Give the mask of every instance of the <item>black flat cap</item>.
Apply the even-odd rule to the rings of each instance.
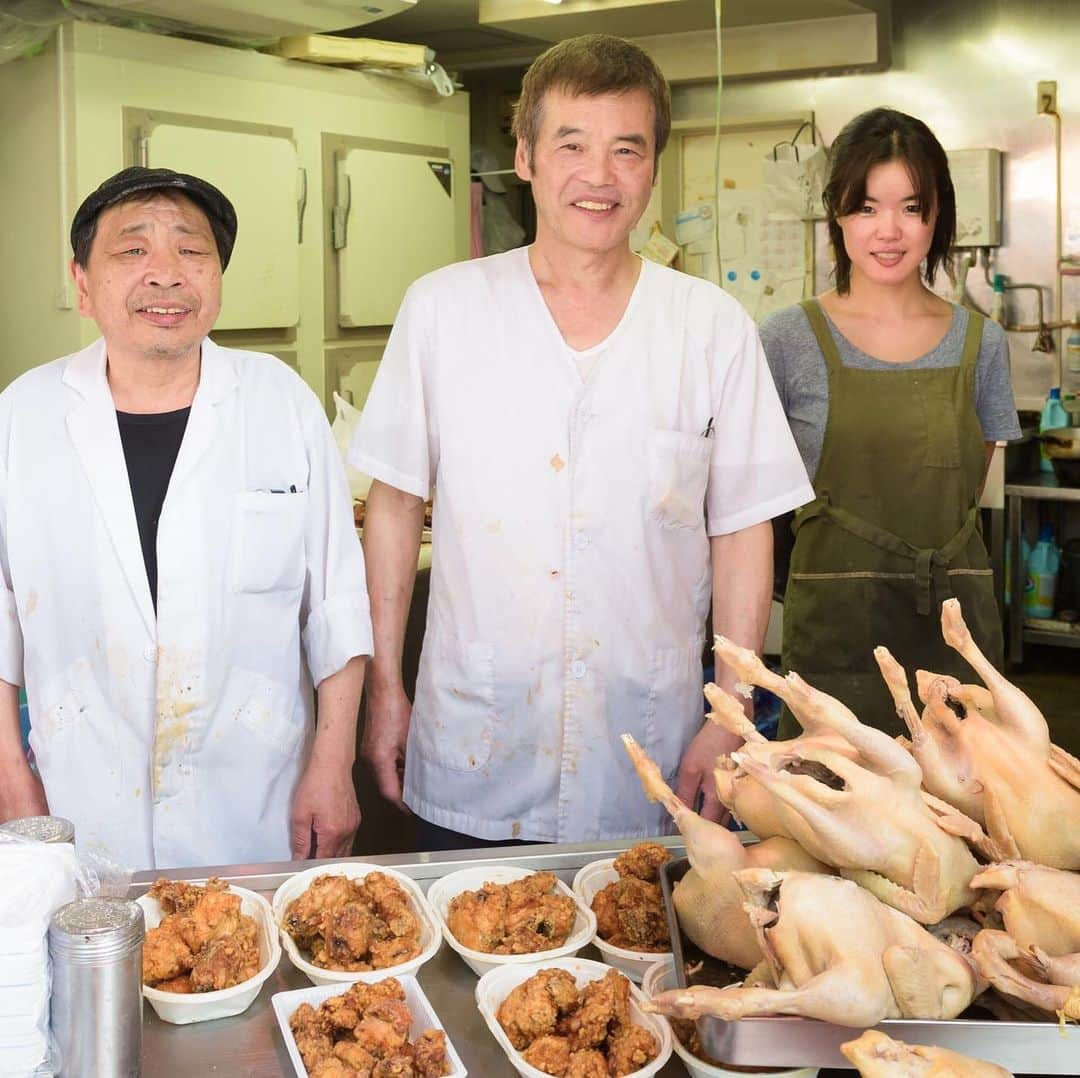
[[[150,168],[136,166],[125,169],[106,180],[86,198],[75,214],[71,228],[71,241],[74,249],[77,234],[97,218],[102,210],[134,194],[160,189],[177,189],[186,195],[206,213],[212,227],[223,271],[229,262],[235,241],[237,229],[237,218],[233,205],[221,191],[203,179],[166,168]]]

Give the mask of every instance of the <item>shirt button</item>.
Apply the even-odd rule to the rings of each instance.
[[[571,665],[570,669],[572,676],[576,679],[582,679],[585,675],[587,671],[587,666],[582,660],[575,660]]]
[[[143,655],[145,660],[152,663],[157,661],[158,657],[158,650],[156,646],[149,646],[144,650]]]
[[[583,532],[579,532],[575,534],[574,543],[575,548],[580,551],[588,547],[590,540],[587,534]]]

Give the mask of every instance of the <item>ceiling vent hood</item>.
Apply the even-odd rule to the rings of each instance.
[[[259,43],[295,34],[331,32],[359,26],[413,9],[418,0],[274,0],[273,4],[261,0],[94,0],[97,6],[137,17],[166,19],[171,23],[185,26],[209,36],[217,36]]]

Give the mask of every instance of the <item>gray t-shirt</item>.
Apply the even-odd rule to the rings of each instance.
[[[769,315],[762,323],[759,330],[770,369],[794,437],[810,479],[815,477],[820,459],[828,413],[827,366],[804,310],[797,305]],[[1021,436],[1010,379],[1008,344],[1003,330],[997,323],[985,321],[975,375],[975,407],[986,441],[1011,440]],[[936,349],[908,363],[888,363],[863,352],[846,339],[826,313],[826,319],[845,367],[872,370],[890,370],[955,367],[960,363],[969,315],[967,308],[954,305],[952,324]]]

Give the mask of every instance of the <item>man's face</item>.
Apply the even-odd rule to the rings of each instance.
[[[519,138],[514,167],[521,178],[530,181],[538,217],[538,239],[552,240],[577,250],[599,253],[627,247],[629,235],[648,204],[654,178],[654,108],[645,90],[595,96],[572,96],[554,89],[544,95],[540,128],[530,161],[529,147]]]
[[[181,193],[162,193],[144,201],[127,202],[101,211],[85,269],[72,263],[80,313],[96,321],[110,354],[176,361],[196,353],[218,316],[221,303],[221,268],[216,244],[206,214]]]

